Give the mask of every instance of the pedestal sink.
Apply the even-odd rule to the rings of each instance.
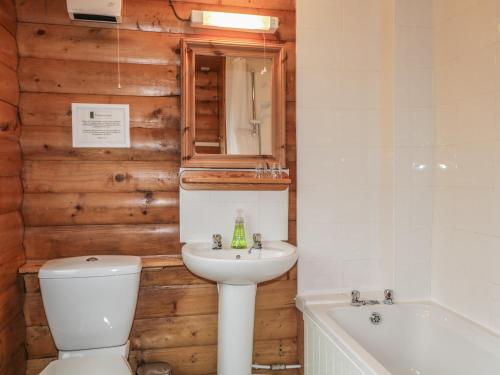
[[[262,250],[236,250],[227,248],[213,251],[211,243],[193,243],[184,245],[182,252],[184,263],[190,271],[199,276],[217,282],[219,290],[218,347],[218,375],[250,375],[252,370],[253,335],[256,288],[258,283],[273,279],[288,271],[297,260],[297,254],[296,247],[280,241],[264,242]]]

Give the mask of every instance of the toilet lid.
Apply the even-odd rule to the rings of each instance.
[[[131,375],[132,372],[128,364],[124,358],[118,355],[114,356],[94,356],[70,358],[51,362],[39,375],[111,375]]]

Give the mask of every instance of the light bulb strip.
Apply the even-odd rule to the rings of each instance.
[[[193,10],[191,16],[191,27],[237,30],[249,32],[268,33],[275,33],[279,26],[279,17],[234,13]]]

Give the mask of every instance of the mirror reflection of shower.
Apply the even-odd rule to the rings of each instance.
[[[251,71],[251,80],[252,102],[252,118],[250,121],[252,128],[252,136],[258,137],[258,155],[262,154],[261,134],[260,127],[260,122],[257,118],[256,100],[255,71]]]
[[[257,155],[273,155],[272,137],[273,117],[273,58],[238,56],[196,55],[195,64],[195,142],[196,152],[200,154]]]
[[[227,153],[243,155],[272,155],[272,78],[271,69],[272,59],[244,57],[226,57],[226,80],[226,127]]]

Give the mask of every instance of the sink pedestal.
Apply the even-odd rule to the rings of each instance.
[[[219,291],[218,346],[218,375],[250,375],[252,371],[252,362],[255,303],[257,284],[274,279],[289,270],[297,260],[297,250],[295,246],[279,241],[263,242],[263,248],[258,251],[238,250],[226,248],[214,250],[211,243],[193,243],[185,244],[182,249],[182,257],[187,268],[195,274],[204,278],[218,283]]]
[[[250,375],[252,371],[253,337],[255,308],[256,284],[252,285],[231,285],[218,283],[219,291],[218,341],[218,368],[217,375]]]

